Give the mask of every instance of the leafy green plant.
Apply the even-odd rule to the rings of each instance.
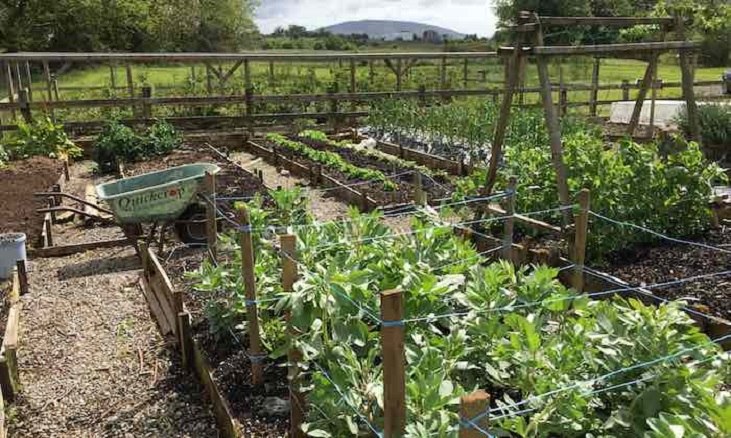
[[[100,171],[104,173],[116,171],[119,159],[123,162],[134,162],[169,153],[180,145],[182,141],[181,137],[171,125],[164,121],[158,121],[147,130],[144,135],[139,135],[131,128],[122,124],[115,120],[107,124],[102,132],[98,137],[94,145],[93,158],[98,164]]]
[[[384,190],[394,190],[398,187],[393,181],[389,180],[387,176],[380,171],[358,167],[350,163],[334,152],[316,150],[300,142],[291,140],[280,134],[268,134],[266,138],[277,145],[286,148],[304,156],[306,158],[337,170],[354,179],[362,179],[368,181],[378,182],[382,183]]]
[[[705,104],[698,106],[698,113],[700,133],[704,145],[717,146],[724,146],[731,149],[731,106],[719,103]],[[683,111],[676,121],[685,134],[689,136],[690,130],[687,111]]]
[[[44,117],[29,123],[22,121],[18,122],[18,130],[7,135],[0,143],[8,160],[15,160],[28,158],[34,156],[46,156],[54,158],[77,158],[83,155],[83,150],[74,144],[68,137],[62,125],[55,123],[48,117]]]
[[[562,436],[657,437],[681,427],[689,436],[724,437],[731,431],[728,417],[731,401],[722,387],[731,375],[731,362],[675,303],[648,306],[637,300],[618,297],[597,301],[576,294],[557,281],[558,270],[542,266],[517,268],[506,262],[481,265],[475,249],[455,234],[437,218],[424,216],[414,219],[412,235],[396,235],[380,223],[378,214],[361,215],[352,209],[347,220],[316,224],[306,212],[295,215],[310,226],[297,226],[297,255],[300,277],[292,292],[282,293],[279,257],[264,230],[273,217],[284,218],[278,210],[267,211],[258,200],[249,204],[255,235],[257,295],[261,303],[265,343],[272,357],[282,357],[292,345],[302,351],[308,401],[318,409],[310,409],[304,429],[312,437],[340,437],[371,433],[363,420],[381,430],[383,426],[383,374],[380,356],[378,307],[381,291],[398,288],[405,293],[405,318],[435,317],[406,323],[407,437],[456,437],[459,424],[458,397],[479,387],[488,390],[506,415],[490,419],[490,433],[497,436],[544,437]],[[214,267],[218,273],[212,278],[207,266],[193,275],[200,290],[214,290],[210,285],[223,277],[228,283],[219,283],[234,301],[231,309],[243,309],[240,280],[241,260],[237,256]],[[281,322],[284,312],[289,314],[297,336],[285,336]],[[236,239],[225,237],[223,243],[236,249]]]
[[[438,170],[434,170],[426,166],[420,165],[412,161],[402,159],[393,155],[383,152],[377,149],[364,147],[345,141],[337,141],[329,139],[325,132],[314,130],[305,130],[296,135],[300,138],[305,138],[323,143],[331,147],[351,150],[378,160],[395,165],[401,168],[418,170],[424,175],[435,177],[446,178],[446,172]]]

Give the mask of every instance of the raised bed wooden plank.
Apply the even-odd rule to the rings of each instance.
[[[5,400],[14,400],[20,388],[19,372],[17,358],[17,353],[19,334],[20,313],[22,304],[19,300],[20,292],[20,281],[17,269],[13,275],[13,284],[8,298],[11,305],[8,314],[5,331],[0,349],[0,386]]]
[[[408,148],[388,142],[380,141],[377,140],[377,148],[381,151],[416,163],[434,169],[441,170],[454,175],[463,175],[469,172],[469,169],[458,162],[434,155]]]
[[[163,335],[167,335],[173,333],[173,330],[166,318],[157,299],[150,286],[146,278],[143,276],[140,280],[140,287],[145,297],[151,312],[153,315]]]
[[[193,364],[195,371],[198,375],[211,401],[215,418],[220,432],[223,438],[241,438],[243,435],[240,429],[234,421],[229,404],[219,389],[213,377],[212,370],[204,351],[197,340],[193,339],[191,343],[192,347]]]
[[[178,335],[177,324],[177,316],[182,310],[182,301],[176,299],[174,289],[166,273],[154,252],[148,248],[147,253],[146,269],[144,271],[146,280],[155,299],[158,304],[163,317],[175,335]]]
[[[57,246],[49,246],[41,248],[32,248],[28,250],[28,255],[32,257],[42,258],[49,257],[60,257],[101,248],[112,248],[122,246],[129,245],[130,241],[126,238],[119,238],[117,239],[113,239],[94,242],[89,242],[77,244]],[[44,229],[43,235],[45,240],[46,230]]]
[[[536,229],[540,231],[546,231],[559,234],[563,231],[560,227],[538,220],[525,216],[519,214],[515,214],[514,217],[515,220],[524,224],[529,227]],[[495,204],[490,204],[487,208],[488,212],[499,215],[505,215],[506,211],[501,207]]]

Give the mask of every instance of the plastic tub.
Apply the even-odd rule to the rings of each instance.
[[[4,234],[0,234],[0,279],[7,279],[11,277],[18,260],[26,261],[26,235],[23,233],[6,233]]]

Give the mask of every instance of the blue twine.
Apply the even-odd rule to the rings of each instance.
[[[395,327],[404,327],[405,323],[404,320],[391,320],[387,321],[382,319],[381,323],[382,327],[386,328]]]
[[[370,423],[365,417],[357,408],[353,406],[349,403],[340,387],[336,384],[325,370],[316,362],[312,362],[313,365],[318,368],[322,375],[333,387],[340,396],[342,401],[353,410],[353,411],[363,422],[377,437],[382,438],[383,436],[382,432],[378,431],[373,424]]]
[[[624,222],[609,218],[593,211],[589,211],[590,214],[596,217],[621,226],[625,226],[638,229],[666,240],[681,244],[685,244],[721,252],[731,254],[731,250],[728,250],[714,246],[701,243],[674,238],[668,236],[647,228],[634,224],[628,222]]]
[[[518,407],[540,399],[575,389],[579,388],[584,384],[588,384],[607,379],[623,373],[647,367],[667,361],[704,347],[710,346],[731,338],[731,333],[714,339],[707,343],[682,349],[675,353],[620,369],[594,378],[582,381],[560,388],[537,395],[529,397],[521,401],[508,406],[504,406],[496,409],[491,408],[476,416],[471,419],[472,423],[478,421],[491,413],[498,411],[503,411],[508,408]]]

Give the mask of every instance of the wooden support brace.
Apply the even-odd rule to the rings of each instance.
[[[652,81],[657,64],[659,53],[654,51],[651,55],[647,66],[645,72],[628,127],[628,135],[633,136],[636,129],[639,124],[642,108],[650,86],[652,86]]]

